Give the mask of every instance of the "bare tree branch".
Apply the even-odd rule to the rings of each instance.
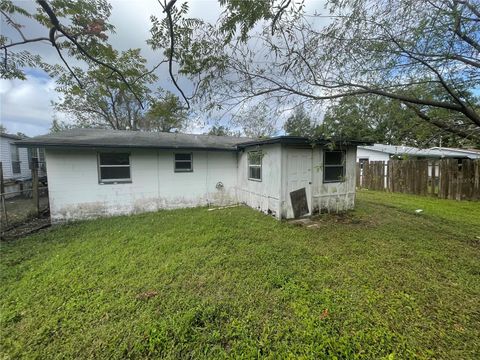
[[[454,6],[453,10],[455,18],[454,26],[453,28],[453,32],[460,38],[478,51],[480,52],[480,44],[461,30],[461,17],[458,13],[457,5],[455,1],[454,2]]]
[[[81,88],[83,88],[83,85],[79,78],[77,77],[75,73],[71,68],[67,62],[64,58],[59,47],[58,46],[55,41],[53,43],[52,41],[52,46],[54,46],[60,58],[63,62],[71,74],[75,79]]]
[[[11,43],[12,44],[7,44],[0,46],[0,49],[5,49],[13,47],[20,45],[36,42],[43,41],[50,41],[50,39],[45,37],[37,37],[39,38],[26,39],[22,41]]]
[[[13,28],[17,31],[23,40],[25,41],[27,40],[22,31],[20,30],[21,26],[12,19],[7,13],[2,10],[0,10],[0,12],[7,20],[7,22],[11,24]]]
[[[454,0],[454,3],[458,3],[464,5],[480,20],[480,10],[477,8],[467,0]]]
[[[480,140],[480,135],[476,135],[471,131],[466,131],[461,129],[457,127],[452,126],[442,121],[433,118],[427,115],[418,108],[418,107],[408,103],[404,103],[407,107],[414,111],[417,116],[426,121],[434,125],[439,128],[458,135],[464,138],[468,138],[478,140]],[[478,129],[476,129],[478,133]]]
[[[271,31],[272,35],[274,35],[276,24],[277,22],[280,18],[285,10],[287,9],[291,2],[291,0],[284,0],[284,1],[280,7],[279,11],[277,12],[272,21],[271,27]]]
[[[188,99],[183,91],[178,84],[173,73],[173,61],[175,48],[174,27],[171,11],[177,0],[171,0],[163,6],[159,0],[159,2],[167,16],[168,24],[169,28],[170,44],[169,59],[168,64],[169,62],[169,74],[172,81],[175,86],[182,96],[187,105],[187,110],[191,107]]]
[[[132,93],[142,108],[144,108],[143,104],[141,100],[126,79],[122,72],[121,72],[113,66],[102,61],[94,57],[87,52],[78,42],[74,37],[69,34],[64,30],[54,12],[46,0],[37,0],[38,3],[47,14],[52,25],[55,30],[63,34],[67,39],[71,41],[82,54],[92,61],[97,64],[105,67],[111,70],[120,76],[121,80],[125,83],[127,87]],[[52,43],[52,31],[50,31],[50,40]]]
[[[132,83],[133,84],[134,84],[138,81],[147,76],[151,74],[155,71],[163,64],[168,61],[166,60],[162,60],[150,70],[142,74],[135,79]]]

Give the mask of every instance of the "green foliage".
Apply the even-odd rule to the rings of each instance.
[[[213,125],[210,129],[207,134],[209,135],[220,136],[239,136],[241,135],[231,130],[226,126],[220,125]]]
[[[108,21],[111,11],[111,4],[105,0],[80,0],[76,1],[54,0],[49,3],[65,31],[74,37],[81,46],[91,55],[102,60],[110,60],[106,55],[111,47],[107,44],[108,34],[114,31],[114,27]],[[47,15],[38,4],[36,11],[31,13],[22,7],[21,1],[14,3],[9,0],[2,0],[0,4],[0,10],[5,13],[6,24],[13,29],[17,37],[0,36],[0,46],[32,39],[28,37],[28,31],[24,32],[25,25],[21,22],[27,20],[36,22],[35,26],[40,27],[41,30],[36,30],[36,37],[42,37],[49,40],[49,33],[52,25]],[[42,56],[32,50],[22,50],[22,47],[9,47],[6,54],[2,51],[0,75],[5,78],[14,78],[25,79],[25,68],[40,68],[55,77],[63,69],[59,65],[47,63]],[[60,49],[71,57],[88,62],[90,61],[79,51],[77,47],[60,34],[57,34],[56,42]]]
[[[170,132],[174,131],[177,132],[182,130],[186,125],[188,117],[188,113],[182,105],[178,97],[171,93],[166,93],[161,99],[153,101],[145,117],[141,123],[141,128],[144,130],[166,132]]]
[[[73,129],[78,127],[77,125],[68,123],[64,121],[59,120],[55,116],[50,127],[49,132],[51,133],[55,133],[67,130]],[[87,127],[86,123],[84,127]]]
[[[303,107],[297,107],[294,112],[286,121],[283,127],[286,134],[296,136],[310,137],[314,136],[315,132],[315,126],[312,120],[308,114]]]
[[[266,103],[261,103],[248,107],[246,107],[239,112],[231,122],[236,126],[241,127],[243,132],[247,137],[256,138],[267,138],[275,135],[277,131],[276,128],[276,118],[265,104]]]
[[[479,3],[471,0],[463,1],[379,1],[335,0],[327,2],[326,9],[331,17],[321,12],[309,13],[303,2],[289,1],[252,1],[220,0],[223,11],[216,24],[199,24],[185,37],[186,41],[178,41],[174,57],[179,63],[181,73],[188,75],[198,86],[199,103],[209,110],[257,98],[254,102],[270,101],[281,107],[307,101],[318,102],[349,96],[371,94],[406,102],[420,120],[459,137],[477,141],[480,121],[478,98],[470,96],[473,90],[478,88],[480,63],[477,58],[480,41]],[[416,127],[417,121],[412,119],[410,127]]]
[[[63,72],[57,83],[57,90],[64,95],[61,101],[55,104],[55,110],[69,114],[73,119],[76,127],[97,127],[117,129],[128,129],[137,130],[141,129],[145,111],[119,75],[104,67],[94,64],[86,71],[76,67],[75,72],[82,83],[83,89],[69,72]],[[118,70],[122,72],[130,86],[141,99],[145,108],[152,100],[150,87],[158,78],[146,68],[146,60],[140,55],[140,49],[130,49],[121,53],[109,49],[102,57],[108,57]]]
[[[263,20],[272,18],[272,7],[275,1],[271,0],[260,1],[252,0],[219,0],[220,5],[225,8],[224,15],[225,15],[221,20],[220,31],[225,34],[225,43],[232,41],[237,33],[242,41],[247,41],[249,37],[249,32],[253,29],[255,25]]]
[[[372,95],[367,96],[345,97],[327,109],[322,125],[319,129],[323,136],[328,138],[349,139],[368,139],[378,143],[419,147],[445,146],[456,147],[475,146],[475,142],[456,136],[418,118],[416,114],[399,101]],[[447,117],[452,115],[446,110],[436,109],[438,110],[430,110],[429,114],[436,117]]]
[[[477,299],[480,295],[478,239],[480,225],[476,216],[480,210],[478,203],[441,200],[398,194],[369,192],[359,192],[356,211],[342,215],[322,215],[319,219],[320,229],[301,228],[277,221],[246,207],[232,208],[210,212],[203,208],[168,211],[96,220],[56,227],[16,241],[2,244],[0,263],[0,323],[2,356],[9,358],[247,358],[386,359],[478,358],[480,330]],[[414,214],[417,208],[425,209],[421,216]]]

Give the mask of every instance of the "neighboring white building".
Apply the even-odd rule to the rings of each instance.
[[[363,180],[363,164],[366,162],[379,161],[383,161],[386,163],[391,159],[425,159],[429,160],[428,171],[428,176],[432,176],[433,172],[432,170],[434,161],[445,158],[464,159],[473,159],[480,158],[480,150],[455,149],[442,147],[435,147],[427,149],[423,149],[400,145],[374,144],[372,145],[366,145],[358,146],[357,150],[356,161],[360,163],[360,184]],[[437,161],[435,165],[435,173],[438,178],[439,172],[439,165]],[[385,164],[385,174],[388,172],[388,168]],[[387,177],[385,176],[385,188],[387,185]]]
[[[0,155],[2,166],[4,180],[10,180],[28,177],[31,173],[29,166],[28,152],[26,148],[20,148],[14,143],[22,138],[16,135],[2,133],[0,136]]]
[[[28,149],[17,146],[16,142],[23,139],[22,137],[12,134],[0,133],[0,158],[2,169],[5,192],[13,195],[21,189],[21,185],[22,183],[31,179],[31,160],[33,156],[39,158],[40,168],[41,169],[40,176],[45,176],[44,153],[42,149],[34,148],[30,148]]]
[[[313,142],[305,138],[285,136],[264,140],[255,140],[233,137],[87,129],[77,129],[19,141],[22,147],[44,147],[48,171],[50,211],[53,222],[73,220],[157,210],[208,205],[224,205],[243,203],[280,219],[326,211],[339,211],[353,208],[355,197],[355,163],[357,142],[344,142],[332,150],[329,141],[320,140]]]

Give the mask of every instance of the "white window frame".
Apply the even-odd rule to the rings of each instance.
[[[248,180],[261,182],[263,178],[262,160],[263,160],[262,152],[259,150],[254,150],[256,151],[251,151],[247,153],[247,174]],[[260,177],[258,178],[253,178],[249,175],[251,174],[250,169],[253,168],[259,168],[260,170]],[[260,159],[259,164],[251,164],[251,154],[258,154]]]
[[[27,152],[29,171],[30,169],[31,171],[32,167],[33,158],[37,158],[38,168],[39,169],[45,172],[46,168],[45,155],[44,148],[38,148],[30,147],[27,149],[28,153]]]
[[[97,152],[97,158],[98,178],[99,184],[114,184],[131,183],[132,181],[130,153],[124,152]],[[111,179],[101,179],[101,168],[117,168],[119,167],[129,167],[129,178]],[[128,155],[128,165],[101,165],[101,154],[110,155],[117,155],[121,154],[124,155]]]
[[[191,152],[176,152],[178,153],[174,153],[174,158],[173,156],[174,164],[174,172],[177,173],[193,172],[193,153]],[[185,169],[181,168],[177,169],[177,163],[190,163],[190,167],[189,169]],[[190,159],[188,160],[178,160],[176,159],[176,155],[190,155]]]
[[[369,162],[369,158],[367,157],[361,157],[363,158],[359,158],[360,169],[363,170],[363,166],[364,164]]]
[[[323,183],[336,183],[345,182],[346,166],[346,150],[329,150],[325,149],[323,155],[323,163],[324,167],[323,176]],[[326,169],[329,168],[338,168],[341,167],[342,169],[342,178],[341,180],[337,179],[333,180],[326,180]],[[328,152],[338,152],[342,154],[341,159],[341,164],[326,164],[326,156]]]
[[[13,175],[21,174],[22,171],[21,166],[20,155],[18,146],[12,143],[11,142],[10,146],[12,173]],[[14,171],[17,170],[19,171]]]

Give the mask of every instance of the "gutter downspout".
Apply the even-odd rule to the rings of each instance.
[[[278,210],[277,208],[278,213],[277,218],[278,216],[278,220],[282,220],[282,216],[283,202],[284,195],[283,192],[285,188],[284,183],[285,179],[284,172],[284,166],[286,162],[285,160],[284,162],[284,145],[280,144],[280,174],[280,180],[279,203]]]

